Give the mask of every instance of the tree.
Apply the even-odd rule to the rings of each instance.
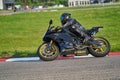
[[[15,0],[16,2],[16,4],[25,5],[33,6],[36,5],[41,5],[39,4],[43,5],[48,4],[52,5],[56,4],[61,5],[59,4],[66,5],[68,4],[68,0]]]
[[[55,3],[59,5],[60,4],[67,6],[68,2],[68,0],[55,0]]]
[[[22,5],[23,1],[22,3],[22,0],[15,0],[15,4],[18,5]]]
[[[120,0],[115,0],[116,2],[120,2]]]
[[[55,0],[55,2],[58,6],[60,4],[60,0]]]

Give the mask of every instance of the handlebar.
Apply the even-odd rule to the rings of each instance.
[[[55,28],[55,32],[56,31],[63,29],[62,27],[58,26]]]

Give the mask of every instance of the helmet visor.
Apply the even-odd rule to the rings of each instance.
[[[63,16],[61,16],[60,20],[61,18],[61,21],[63,21],[65,17]]]

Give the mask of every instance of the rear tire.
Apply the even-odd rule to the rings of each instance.
[[[40,58],[41,59],[45,61],[51,61],[56,59],[59,54],[59,50],[57,46],[54,44],[53,44],[49,47],[47,46],[51,43],[44,43],[41,45],[40,46],[37,51],[37,53]]]
[[[110,51],[110,44],[107,39],[106,39],[102,37],[95,37],[95,40],[98,40],[103,44],[102,47],[98,48],[94,48],[98,45],[92,45],[92,47],[89,47],[88,50],[92,56],[93,55],[95,57],[103,57],[107,55],[108,55],[108,54]]]

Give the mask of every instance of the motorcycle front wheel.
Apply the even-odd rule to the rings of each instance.
[[[92,45],[90,45],[92,46],[88,48],[88,50],[92,56],[93,55],[95,57],[103,57],[109,54],[110,50],[110,44],[107,39],[106,39],[102,37],[96,37],[93,39],[100,41],[101,45],[99,48],[99,46],[94,44]]]
[[[41,59],[45,61],[51,61],[56,59],[59,54],[59,49],[58,48],[54,43],[50,45],[49,41],[48,43],[44,43],[41,45],[39,47],[37,51],[37,53],[40,58]]]

